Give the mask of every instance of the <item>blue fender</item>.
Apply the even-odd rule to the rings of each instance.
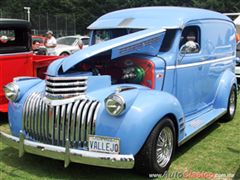
[[[228,104],[228,100],[232,86],[235,84],[237,88],[237,81],[235,75],[232,71],[228,70],[226,70],[222,75],[220,81],[217,91],[215,100],[214,104],[214,108],[227,108]]]
[[[114,117],[109,115],[106,111],[104,106],[101,105],[100,114],[97,120],[96,129],[96,135],[115,137],[120,138],[120,154],[131,154],[136,155],[141,148],[150,134],[152,130],[161,119],[168,114],[172,114],[175,118],[179,130],[179,120],[183,119],[183,111],[179,102],[174,96],[166,92],[151,90],[139,90],[135,100],[129,108],[125,113],[118,117]],[[130,97],[134,97],[132,93],[136,93],[136,91],[128,91]],[[183,131],[181,135],[177,132],[178,136],[183,136]],[[126,99],[126,93],[125,96]]]
[[[8,116],[9,124],[11,131],[11,133],[18,138],[20,130],[22,130],[22,125],[23,107],[25,102],[29,94],[35,92],[40,92],[44,90],[44,83],[46,83],[42,80],[40,80],[36,79],[35,81],[31,80],[26,80],[24,85],[23,81],[22,83],[18,82],[19,87],[20,85],[21,96],[17,103],[11,102],[9,102],[8,109]]]

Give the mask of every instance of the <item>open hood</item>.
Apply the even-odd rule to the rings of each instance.
[[[97,44],[88,47],[75,53],[72,55],[65,58],[64,59],[62,63],[62,68],[64,72],[65,72],[75,65],[82,61],[95,56],[101,53],[107,52],[111,53],[111,59],[113,59],[124,56],[132,54],[142,54],[154,56],[158,54],[160,48],[165,34],[165,29],[146,29],[148,30],[144,30],[134,33],[123,36]]]

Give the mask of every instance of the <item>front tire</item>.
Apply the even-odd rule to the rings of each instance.
[[[137,171],[146,175],[153,174],[162,174],[166,171],[167,171],[170,165],[174,155],[176,146],[176,131],[173,123],[171,119],[167,117],[165,117],[155,126],[147,140],[142,148],[136,156],[135,159],[135,168]]]
[[[237,99],[237,92],[236,87],[234,84],[231,89],[230,96],[229,94],[228,102],[227,113],[223,116],[222,120],[226,122],[231,121],[234,117],[236,111]]]

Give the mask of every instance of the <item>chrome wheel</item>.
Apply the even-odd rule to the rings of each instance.
[[[159,166],[163,168],[164,167],[167,165],[171,158],[172,153],[173,149],[173,134],[172,130],[168,127],[164,127],[159,134],[157,141],[156,152],[157,162]]]
[[[231,116],[233,116],[235,112],[236,106],[236,95],[234,89],[232,92],[231,90],[231,95],[229,101],[229,112]]]

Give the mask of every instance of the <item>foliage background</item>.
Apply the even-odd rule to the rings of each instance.
[[[58,30],[60,34],[60,30],[62,30],[64,34],[75,33],[82,34],[86,31],[86,27],[89,25],[100,16],[108,12],[120,9],[128,8],[132,7],[151,6],[177,6],[196,7],[214,10],[224,13],[228,12],[240,12],[240,0],[0,0],[0,17],[27,19],[26,11],[22,8],[25,6],[31,7],[31,21],[33,29],[44,30],[50,29],[54,31]]]

